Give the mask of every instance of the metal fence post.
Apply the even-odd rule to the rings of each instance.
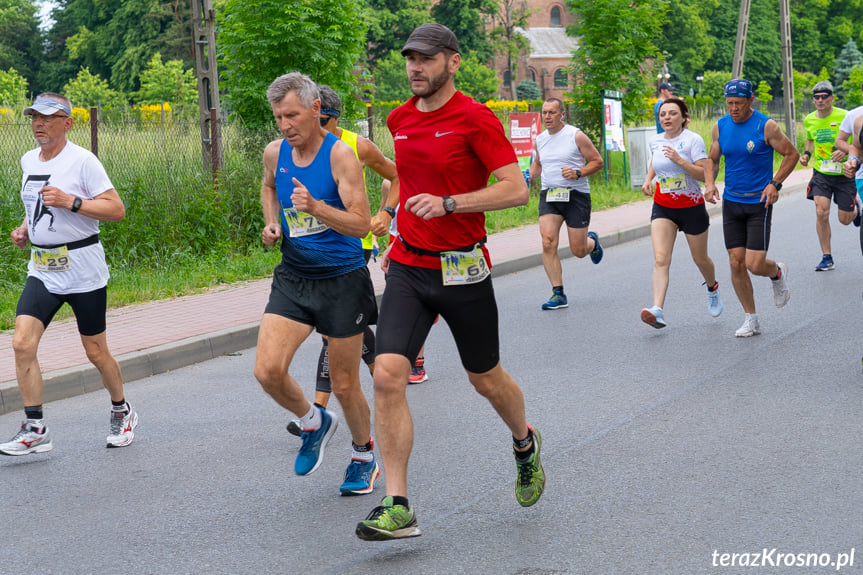
[[[373,116],[373,112],[371,104],[367,104],[367,112],[368,134],[368,139],[374,141],[373,126],[374,121]]]
[[[220,167],[220,146],[219,129],[218,114],[216,108],[210,108],[210,133],[211,155],[212,176],[214,188],[218,188],[218,183],[217,178]]]
[[[91,152],[98,157],[98,111],[97,107],[90,107],[90,122]]]

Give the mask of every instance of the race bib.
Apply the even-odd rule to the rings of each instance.
[[[288,208],[283,208],[284,217],[288,225],[290,237],[296,238],[318,234],[326,231],[329,227],[310,214],[305,212],[299,211],[292,207]]]
[[[570,199],[570,188],[565,188],[560,187],[556,188],[551,188],[547,190],[546,195],[546,202],[568,202]]]
[[[676,174],[669,176],[664,176],[659,178],[660,189],[662,193],[681,193],[686,191],[686,181],[685,174]]]
[[[820,170],[822,173],[841,174],[842,172],[842,164],[831,160],[821,160]]]
[[[443,285],[466,285],[482,281],[490,275],[490,271],[488,267],[481,246],[475,246],[473,250],[468,252],[456,251],[441,252],[441,261]]]
[[[31,247],[32,260],[36,271],[51,272],[68,271],[72,269],[69,253],[66,245],[55,248],[43,248]]]

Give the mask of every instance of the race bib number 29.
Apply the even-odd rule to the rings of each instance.
[[[488,267],[481,247],[477,246],[470,252],[455,251],[441,252],[442,277],[444,286],[457,285],[466,285],[482,281],[490,275],[490,271]]]
[[[31,247],[32,260],[36,271],[53,272],[67,271],[72,269],[71,263],[66,245],[52,249]]]

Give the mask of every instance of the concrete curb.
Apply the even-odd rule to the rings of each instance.
[[[227,354],[254,347],[257,343],[259,322],[252,322],[244,325],[184,339],[143,350],[117,356],[126,383],[212,359]],[[59,400],[103,389],[99,373],[90,363],[44,374],[43,403]],[[522,271],[542,265],[541,251],[495,262],[492,271],[492,278]],[[651,223],[647,223],[600,235],[601,244],[606,248],[649,236]],[[23,410],[24,406],[15,380],[0,384],[0,415],[18,410]],[[782,189],[782,197],[805,190],[807,183],[790,185]],[[711,217],[721,214],[721,204],[707,206]],[[559,249],[561,259],[573,257],[568,245]],[[381,293],[377,293],[379,305]]]

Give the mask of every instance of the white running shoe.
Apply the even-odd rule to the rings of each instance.
[[[747,317],[742,325],[735,333],[735,337],[749,337],[760,334],[761,332],[758,319],[754,317]]]
[[[664,319],[662,308],[654,305],[649,308],[646,308],[641,311],[641,320],[645,323],[657,329],[661,329],[667,325]]]
[[[48,428],[44,424],[44,420],[25,420],[17,434],[7,443],[0,444],[0,453],[12,456],[18,456],[33,453],[47,452],[53,448]]]
[[[717,318],[720,316],[723,310],[723,303],[720,296],[718,284],[713,292],[708,289],[708,296],[709,312],[712,317]]]
[[[780,308],[785,306],[790,298],[790,290],[787,285],[787,266],[783,263],[776,263],[781,272],[779,279],[773,280],[771,277],[771,282],[774,294],[774,302],[776,307]]]
[[[128,412],[116,412],[112,411],[110,415],[110,432],[107,438],[107,448],[113,448],[128,446],[134,439],[134,430],[138,423],[138,416],[136,410],[127,403]]]

